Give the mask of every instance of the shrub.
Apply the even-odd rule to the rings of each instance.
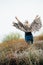
[[[9,34],[3,38],[2,42],[4,42],[12,40],[16,40],[21,38],[21,35],[18,33],[11,33]]]

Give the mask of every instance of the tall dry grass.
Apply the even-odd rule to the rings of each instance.
[[[1,44],[0,45],[0,65],[43,65],[43,42],[41,43],[35,43],[30,45],[27,43],[26,43],[24,39],[13,39],[11,40],[5,41]],[[42,37],[41,36],[41,38],[42,38]],[[39,39],[38,38],[38,40],[39,40]]]
[[[41,34],[39,35],[34,37],[36,41],[41,40],[39,41],[43,40],[43,34]]]

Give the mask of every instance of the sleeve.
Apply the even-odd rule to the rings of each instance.
[[[24,32],[30,32],[30,28],[28,26],[21,24],[23,25],[21,25],[17,23],[13,22],[13,26],[20,30]]]
[[[35,32],[38,31],[39,31],[39,30],[42,26],[41,20],[40,17],[38,17],[35,19],[34,20],[31,25],[30,28],[31,30]]]
[[[26,31],[22,26],[17,23],[14,23],[13,21],[13,26],[20,30],[24,32],[26,32]]]

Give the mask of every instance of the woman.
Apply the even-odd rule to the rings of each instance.
[[[33,36],[31,32],[32,32],[32,30],[30,30],[29,32],[26,31],[26,32],[25,31],[26,29],[29,29],[27,27],[31,26],[29,24],[27,20],[24,25],[20,22],[17,17],[15,17],[18,22],[18,24],[17,23],[13,23],[13,24],[16,24],[14,26],[17,26],[18,29],[23,30],[25,32],[25,41],[29,43],[31,42],[33,44]],[[22,29],[25,28],[25,30]],[[21,29],[20,26],[21,26]],[[23,28],[22,28],[23,27]]]
[[[21,21],[19,21],[17,17],[15,17],[18,22],[18,23],[13,22],[13,26],[14,26],[22,31],[26,32],[25,33],[25,38],[26,42],[31,43],[29,42],[33,43],[33,37],[32,32],[34,32],[39,31],[42,26],[41,20],[39,15],[37,15],[31,24],[31,26],[28,22],[27,20],[24,25],[23,23],[22,25]]]

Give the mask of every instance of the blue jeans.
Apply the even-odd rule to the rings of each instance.
[[[33,45],[33,35],[27,35],[29,36],[25,36],[25,39],[27,43],[30,43],[30,41]]]

